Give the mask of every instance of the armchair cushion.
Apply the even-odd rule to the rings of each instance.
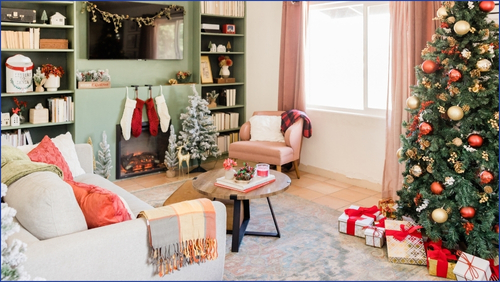
[[[260,141],[281,142],[285,142],[284,136],[281,131],[281,116],[254,115],[249,119],[250,125],[250,141]]]

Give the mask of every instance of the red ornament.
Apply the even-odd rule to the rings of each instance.
[[[495,5],[494,1],[481,1],[479,4],[479,6],[480,10],[481,10],[488,13],[492,11],[494,9]]]
[[[453,82],[457,82],[458,81],[462,78],[462,74],[460,73],[461,72],[455,69],[451,69],[453,70],[450,70],[448,74],[449,78],[449,81]]]
[[[469,219],[474,217],[475,213],[475,209],[472,207],[464,207],[460,209],[460,213],[463,218],[465,218]]]
[[[433,129],[431,124],[430,126],[430,124],[426,122],[422,122],[419,126],[420,133],[423,135],[427,135],[431,133]]]
[[[444,189],[441,183],[437,182],[433,182],[430,187],[432,193],[438,195],[440,195]]]
[[[473,230],[474,226],[474,224],[469,222],[465,223],[462,224],[465,230],[466,235],[470,235],[468,234]]]
[[[481,146],[483,142],[483,138],[479,135],[475,134],[473,134],[468,137],[468,141],[469,145],[475,148],[477,148]]]
[[[415,196],[414,201],[415,205],[419,205],[420,200],[422,197],[423,196],[419,193],[417,193],[416,198]]]
[[[438,69],[438,65],[434,61],[430,60],[427,60],[422,63],[421,68],[424,72],[428,74],[433,73]]]
[[[499,225],[497,224],[496,223],[493,229],[496,233],[499,233]]]
[[[487,184],[491,182],[494,178],[494,177],[492,173],[488,171],[484,171],[480,173],[481,184]]]

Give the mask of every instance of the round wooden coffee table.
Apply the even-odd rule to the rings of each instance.
[[[234,200],[233,219],[233,230],[227,232],[232,234],[232,252],[238,252],[240,244],[244,235],[280,237],[280,233],[271,203],[269,197],[283,192],[290,186],[291,180],[286,174],[276,171],[270,169],[270,173],[275,176],[276,181],[246,193],[216,186],[214,184],[217,178],[224,176],[226,170],[222,169],[208,171],[196,177],[192,182],[194,189],[210,198]],[[276,229],[276,233],[264,232],[246,231],[250,218],[250,214],[249,199],[266,198],[269,206]],[[243,218],[241,221],[241,206],[243,206]]]

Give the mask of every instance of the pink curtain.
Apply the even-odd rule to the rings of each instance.
[[[439,21],[432,20],[436,15],[437,9],[441,6],[441,2],[399,1],[390,3],[390,13],[391,51],[390,56],[391,60],[390,71],[391,77],[387,103],[386,126],[386,152],[383,176],[382,191],[382,197],[398,199],[396,191],[402,188],[404,164],[399,164],[396,153],[400,146],[400,135],[407,131],[402,127],[402,120],[409,120],[409,114],[405,111],[407,98],[411,95],[409,86],[416,84],[416,79],[414,67],[422,63],[421,52],[437,29]]]
[[[284,110],[297,109],[305,112],[305,55],[306,33],[306,28],[309,5],[307,1],[283,1],[281,35],[279,88],[278,99],[278,110]]]

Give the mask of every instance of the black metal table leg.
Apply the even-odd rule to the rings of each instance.
[[[246,230],[245,235],[257,236],[261,236],[276,237],[280,238],[280,233],[276,218],[270,201],[269,197],[267,197],[268,204],[270,209],[274,224],[277,232],[265,232],[247,231]]]

